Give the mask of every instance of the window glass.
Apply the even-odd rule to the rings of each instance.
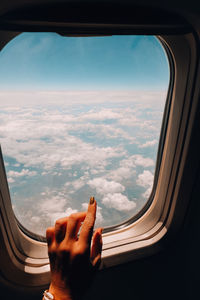
[[[13,208],[16,216],[22,225],[36,234],[45,235],[46,228],[54,223],[56,219],[87,208],[90,196],[95,196],[98,202],[97,225],[105,227],[118,224],[137,214],[147,202],[152,189],[162,117],[169,83],[169,66],[166,54],[159,40],[153,36],[68,37],[63,37],[55,33],[24,33],[19,35],[5,46],[0,53],[0,137]]]

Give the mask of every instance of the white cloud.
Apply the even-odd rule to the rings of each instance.
[[[152,186],[151,186],[142,194],[143,198],[148,199],[152,191]]]
[[[136,182],[139,185],[144,187],[148,187],[153,185],[154,176],[153,175],[149,170],[144,170],[142,174],[139,174],[138,178]]]
[[[154,162],[152,159],[143,157],[142,155],[133,155],[132,157],[136,165],[143,166],[143,167],[147,167],[154,166],[155,163]]]
[[[44,183],[46,188],[48,184],[47,176],[52,174],[59,176],[62,183],[70,179],[62,189],[70,198],[60,195],[54,196],[43,192],[37,206],[38,214],[41,214],[41,220],[52,220],[52,222],[61,217],[76,211],[71,205],[74,191],[81,194],[80,188],[84,188],[83,194],[92,188],[101,196],[106,206],[111,206],[124,211],[135,207],[135,202],[130,201],[131,197],[123,195],[128,181],[132,176],[135,183],[135,176],[138,165],[142,170],[156,165],[152,159],[139,154],[133,155],[135,147],[144,148],[152,146],[158,137],[154,134],[159,130],[157,119],[161,116],[152,113],[153,120],[144,120],[148,109],[161,109],[164,92],[125,92],[121,91],[99,92],[86,91],[82,92],[69,91],[65,92],[52,91],[50,92],[28,92],[6,93],[0,92],[1,118],[0,135],[4,155],[14,160],[10,165],[17,166],[21,164],[22,171],[8,171],[8,179],[11,184],[17,177],[28,176],[35,176],[34,172],[27,169],[31,167],[37,168],[38,173],[44,175],[41,179],[40,186]],[[143,196],[147,195],[151,187],[146,183],[152,181],[151,176],[146,169],[137,179],[137,184],[144,186],[146,190]],[[97,210],[97,219],[101,222],[107,222],[101,218],[104,207]],[[59,185],[57,177],[51,181],[52,189],[57,189]],[[143,139],[148,136],[147,142],[140,146],[139,141]],[[20,193],[23,194],[23,186],[16,197],[20,198]],[[132,148],[127,146],[134,143]],[[15,103],[11,108],[8,105]]]
[[[139,148],[145,148],[153,146],[156,144],[157,144],[157,140],[155,139],[151,141],[148,141],[145,143],[141,145],[139,145]]]
[[[41,220],[42,219],[38,216],[32,216],[30,220],[32,223],[36,223],[36,224],[40,222]]]
[[[117,182],[113,181],[109,181],[103,178],[99,177],[88,181],[88,185],[92,188],[95,188],[97,193],[104,195],[108,193],[114,193],[123,192],[125,189],[125,187],[121,184]]]
[[[130,201],[126,196],[121,194],[122,193],[116,193],[112,194],[108,193],[102,200],[102,203],[109,208],[115,208],[116,210],[123,211],[128,211],[133,209],[136,207],[136,203],[134,201]]]
[[[136,167],[135,160],[133,157],[134,156],[129,156],[129,157],[124,159],[120,161],[120,167],[127,168],[135,169],[134,168]]]
[[[35,176],[37,174],[36,171],[30,171],[27,169],[22,169],[19,173],[18,171],[14,171],[10,170],[8,173],[8,176],[18,178],[18,177],[27,176]]]
[[[81,120],[96,120],[101,121],[109,119],[116,119],[116,120],[120,118],[122,114],[114,112],[113,109],[101,109],[101,110],[97,112],[93,109],[88,112],[89,113],[83,113],[85,114],[81,116]]]
[[[85,211],[89,210],[88,209],[88,203],[82,203],[82,209]]]
[[[142,129],[144,129],[148,131],[157,131],[158,129],[156,126],[156,121],[152,120],[145,120],[142,122],[140,122],[139,127]]]
[[[76,190],[77,190],[84,186],[84,184],[85,184],[83,180],[79,179],[75,180],[77,181],[74,181],[71,183],[73,188]]]
[[[47,213],[52,213],[56,211],[63,212],[68,203],[67,200],[58,196],[51,196],[50,198],[40,199],[42,200],[38,203],[38,207],[40,211],[46,214]]]
[[[134,174],[135,176],[136,171],[133,169],[126,166],[127,167],[121,167],[111,171],[106,177],[109,179],[111,179],[115,181],[121,181],[125,179],[131,178]]]
[[[53,225],[57,219],[62,218],[68,216],[73,213],[76,213],[77,211],[76,209],[72,209],[69,205],[67,200],[58,195],[56,196],[51,196],[51,198],[43,199],[38,203],[37,208],[40,213],[42,218],[47,218],[45,219],[49,220],[50,224]]]
[[[66,217],[74,213],[77,213],[77,210],[75,209],[73,209],[69,207],[63,212],[54,212],[48,215],[48,216],[51,220],[51,224],[53,224],[57,221],[55,220]]]
[[[88,129],[90,132],[94,132],[95,134],[101,138],[112,139],[125,139],[132,143],[136,142],[136,139],[129,134],[124,130],[114,126],[116,125],[101,124],[95,125],[91,124],[87,124]],[[85,125],[84,128],[82,127],[85,131]]]
[[[56,124],[54,124],[54,131],[50,126],[48,134],[45,132],[44,128],[40,127],[41,133],[38,129],[38,124],[33,123],[27,130],[22,129],[25,127],[25,122],[18,127],[5,131],[1,128],[3,150],[5,149],[6,155],[15,159],[26,167],[34,166],[35,167],[41,167],[46,170],[49,170],[57,166],[61,167],[63,169],[69,169],[75,164],[88,164],[92,168],[107,166],[107,160],[114,157],[121,157],[126,153],[122,147],[102,147],[87,143],[75,136],[69,135],[66,131],[60,130],[60,125],[56,130]],[[17,135],[13,138],[13,131]]]
[[[162,108],[164,103],[166,100],[167,91],[143,91],[145,90],[137,91],[86,91],[77,91],[73,90],[69,91],[60,91],[56,90],[48,91],[37,91],[32,90],[28,91],[0,91],[0,101],[1,107],[5,107],[10,106],[15,107],[16,103],[21,106],[30,106],[37,105],[41,106],[41,103],[45,105],[47,104],[66,105],[71,105],[72,103],[79,104],[83,103],[92,104],[94,103],[94,98],[96,104],[101,103],[114,103],[121,102],[123,98],[125,101],[134,103],[135,105],[138,104],[153,106],[157,108]]]
[[[131,116],[126,117],[128,116],[125,116],[119,120],[119,123],[124,126],[133,127],[140,127],[141,123],[141,119],[140,121],[136,116],[130,115]]]
[[[8,183],[14,183],[15,181],[13,178],[9,177],[8,178]]]
[[[150,158],[146,158],[143,156],[139,154],[135,155],[133,155],[127,158],[128,159],[121,160],[120,165],[122,167],[131,168],[135,168],[136,166],[149,167],[154,166],[155,164],[155,162]]]
[[[78,179],[71,182],[66,182],[65,185],[67,188],[68,193],[72,194],[73,193],[80,189],[81,188],[86,184],[86,177],[85,179],[83,175],[82,177],[81,177]]]
[[[122,157],[127,154],[122,146],[108,147],[96,146],[91,143],[87,143],[82,139],[75,135],[86,130],[95,134],[96,139],[100,136],[109,139],[126,139],[131,143],[137,143],[134,137],[122,129],[111,124],[98,124],[86,123],[84,122],[97,119],[104,120],[107,118],[129,119],[132,112],[131,108],[118,109],[101,109],[98,111],[90,110],[89,113],[73,115],[71,110],[67,110],[65,106],[62,112],[56,109],[54,110],[42,107],[39,111],[37,108],[25,107],[27,108],[11,108],[3,116],[0,132],[2,136],[2,144],[5,149],[7,155],[15,159],[26,167],[34,166],[35,167],[41,167],[47,171],[57,166],[63,169],[69,169],[74,165],[86,164],[97,174],[107,166],[109,159],[116,157]],[[146,167],[147,166],[153,165],[152,160],[138,156],[132,159],[132,163]],[[75,134],[70,134],[70,130],[74,130]],[[138,122],[143,123],[139,119]]]

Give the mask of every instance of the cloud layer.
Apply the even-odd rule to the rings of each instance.
[[[75,92],[55,92],[50,93],[46,92],[38,92],[28,98],[27,93],[18,93],[15,100],[19,99],[18,106],[11,104],[12,93],[0,93],[0,97],[5,105],[0,105],[0,136],[14,209],[17,216],[24,226],[42,234],[48,224],[53,224],[58,217],[62,217],[85,208],[90,196],[94,194],[99,204],[97,215],[97,222],[99,226],[108,226],[119,223],[130,217],[141,209],[148,198],[152,188],[156,156],[164,102],[162,92],[121,92],[117,93],[111,92]]]

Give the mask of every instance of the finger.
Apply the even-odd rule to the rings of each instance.
[[[68,218],[67,229],[66,231],[65,240],[67,243],[73,240],[77,240],[77,235],[82,223],[84,220],[86,216],[86,212],[78,212],[80,213],[71,214]]]
[[[54,227],[50,227],[48,228],[47,228],[46,232],[46,236],[48,247],[52,244],[55,238],[55,228]]]
[[[79,238],[80,243],[88,247],[91,243],[92,233],[93,235],[93,229],[95,221],[96,215],[96,202],[93,196],[90,199],[90,204],[89,202],[87,213],[84,221],[82,226]]]
[[[102,228],[98,228],[95,232],[93,236],[91,252],[91,261],[94,267],[98,269],[101,262],[102,244],[103,246],[102,237]]]
[[[94,269],[94,271],[98,270],[101,264],[101,255],[99,255],[93,260],[92,264]]]
[[[95,230],[92,241],[91,253],[91,257],[92,261],[98,254],[101,254],[102,248],[102,228],[99,228]]]
[[[57,243],[61,243],[65,236],[67,224],[68,222],[68,217],[64,217],[66,218],[61,218],[57,220],[56,219],[55,228],[55,238]]]

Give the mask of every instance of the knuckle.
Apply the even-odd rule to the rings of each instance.
[[[81,246],[74,248],[72,251],[72,255],[75,259],[75,256],[77,258],[78,257],[82,257],[86,254],[87,250],[86,247],[82,246]]]
[[[82,246],[78,247],[77,246],[76,253],[79,255],[84,255],[86,251],[86,247]]]
[[[63,243],[62,242],[59,246],[59,252],[62,253],[70,253],[71,252],[71,248],[70,245],[67,245]]]
[[[50,234],[54,232],[54,228],[53,227],[49,227],[46,229],[46,233]]]
[[[62,221],[63,220],[60,219],[56,220],[55,225],[55,227],[60,227],[62,225]]]
[[[76,221],[77,218],[75,213],[74,213],[69,216],[69,220],[73,222]]]
[[[52,246],[51,244],[48,248],[48,252],[49,256],[51,254],[53,254],[57,252],[57,248],[54,242],[53,241]]]
[[[54,227],[50,227],[46,229],[46,237],[48,245],[52,242],[54,234],[55,230],[54,232]]]

